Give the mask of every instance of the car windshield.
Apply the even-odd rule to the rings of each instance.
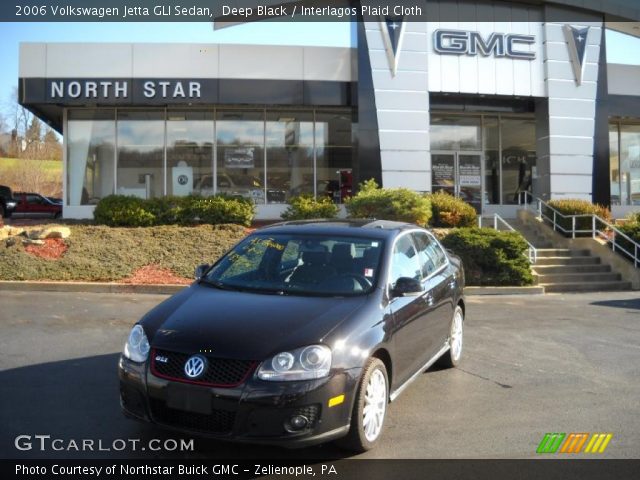
[[[321,296],[341,296],[366,294],[374,288],[377,279],[383,243],[381,239],[318,234],[311,235],[291,234],[255,234],[247,238],[217,262],[202,280],[221,289],[247,290],[261,293]]]

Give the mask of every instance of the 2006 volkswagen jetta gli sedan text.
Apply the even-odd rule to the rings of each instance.
[[[341,445],[359,452],[373,447],[381,435],[388,404],[414,379],[437,360],[452,367],[461,360],[465,306],[463,297],[464,277],[460,260],[444,249],[429,231],[405,223],[364,221],[287,222],[253,232],[214,264],[196,268],[196,282],[147,313],[132,329],[119,362],[121,405],[127,416],[187,432],[245,442],[303,446],[337,439]]]

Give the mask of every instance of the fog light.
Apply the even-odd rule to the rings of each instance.
[[[302,430],[308,426],[309,422],[306,416],[300,415],[293,415],[285,424],[285,429],[290,432],[298,431]]]

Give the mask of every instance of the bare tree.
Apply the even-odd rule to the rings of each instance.
[[[12,94],[9,101],[8,108],[9,121],[12,128],[13,149],[15,156],[21,158],[27,146],[25,138],[34,117],[26,108],[19,104],[19,94],[18,87],[14,87]]]

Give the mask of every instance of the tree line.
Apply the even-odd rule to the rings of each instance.
[[[0,157],[6,157],[26,159],[51,160],[62,160],[62,146],[58,135],[52,128],[45,124],[28,110],[18,103],[18,89],[15,88],[4,114],[0,113]]]

